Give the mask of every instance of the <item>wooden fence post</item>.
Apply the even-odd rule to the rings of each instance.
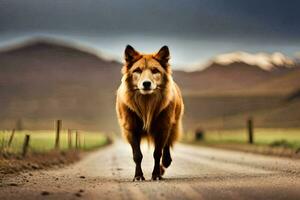
[[[23,142],[23,147],[22,156],[25,157],[27,153],[30,139],[30,135],[25,135],[24,144]]]
[[[14,137],[15,131],[15,129],[13,129],[9,139],[8,146],[9,147],[10,147]]]
[[[62,120],[56,120],[56,134],[55,145],[55,149],[59,149],[60,139],[60,134],[62,126]]]
[[[248,142],[249,144],[253,144],[254,141],[252,140],[254,139],[253,136],[253,121],[251,117],[249,118],[248,118],[247,122],[248,136]]]
[[[81,134],[82,133],[78,132],[78,148],[81,148]]]
[[[68,130],[68,148],[71,149],[72,147],[72,132],[69,128]]]
[[[196,141],[204,140],[204,133],[203,129],[199,128],[197,128],[195,132],[194,139]]]
[[[75,142],[75,148],[78,149],[79,145],[79,134],[77,130],[76,129]]]

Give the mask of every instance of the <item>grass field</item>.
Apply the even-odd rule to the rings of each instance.
[[[26,134],[30,134],[29,151],[34,152],[46,152],[54,149],[55,143],[55,135],[54,131],[45,130],[37,131],[29,131],[26,130],[22,131],[16,131],[14,137],[13,141],[8,149],[7,145],[11,134],[11,132],[7,131],[0,131],[0,150],[7,151],[11,153],[21,153],[24,140]],[[80,132],[80,149],[88,150],[96,148],[102,146],[108,142],[107,138],[104,134],[92,132]],[[64,150],[68,149],[68,140],[67,131],[62,131],[60,138],[60,150]],[[73,131],[72,138],[72,148],[75,148],[75,134]]]
[[[254,144],[259,145],[277,146],[290,148],[295,149],[300,149],[300,128],[281,129],[263,128],[258,128],[254,130]],[[233,130],[221,130],[217,131],[217,130],[206,131],[204,134],[204,140],[200,142],[211,144],[240,144],[247,143],[248,137],[246,129],[235,129]],[[194,139],[194,135],[191,133],[187,133],[183,139],[187,141],[191,141]]]

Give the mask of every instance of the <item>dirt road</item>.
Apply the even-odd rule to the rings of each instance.
[[[134,164],[131,158],[131,148],[121,141],[117,141],[112,145],[91,153],[79,162],[64,168],[25,173],[15,177],[6,178],[0,188],[0,200],[11,199],[92,199],[211,199],[300,199],[300,161],[283,158],[278,158],[202,147],[196,147],[179,144],[173,149],[173,163],[167,171],[163,181],[150,181],[153,163],[152,156],[152,150],[146,146],[143,148],[144,158],[142,165],[147,180],[143,182],[132,182],[134,171]]]

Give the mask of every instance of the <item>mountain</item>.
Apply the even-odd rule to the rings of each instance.
[[[251,54],[243,52],[233,52],[235,53],[224,54],[217,56],[208,62],[208,63],[204,69],[200,71],[188,72],[183,72],[183,71],[174,73],[176,78],[186,93],[187,94],[234,94],[252,94],[256,92],[255,89],[249,91],[248,88],[254,88],[259,85],[267,83],[299,69],[294,61],[280,53],[267,54],[265,53]],[[289,92],[290,88],[285,89]],[[272,91],[276,90],[275,86]],[[281,93],[282,89],[280,89]]]
[[[239,59],[226,63],[220,63],[217,59],[211,61],[204,70],[192,72],[174,72],[175,79],[183,89],[185,106],[185,111],[184,124],[186,129],[192,131],[200,127],[204,129],[244,128],[246,119],[250,116],[254,117],[256,127],[299,127],[300,113],[299,104],[300,106],[299,98],[293,98],[293,103],[285,100],[300,94],[294,91],[300,88],[300,67],[299,63],[291,63],[289,59],[284,62],[272,62],[272,66],[268,64],[264,66],[254,62],[247,62],[243,59]]]
[[[186,94],[191,94],[195,93],[200,94],[225,94],[232,93],[236,91],[244,93],[248,92],[245,89],[267,81],[274,77],[278,77],[280,74],[266,71],[254,65],[250,65],[242,62],[237,62],[231,63],[225,66],[214,62],[208,67],[203,70],[194,72],[178,72],[174,73],[175,80],[178,80],[179,85],[183,88]]]
[[[232,52],[234,53],[223,54],[216,56],[211,62],[220,64],[221,65],[229,65],[233,63],[242,63],[254,66],[256,66],[264,70],[269,71],[280,69],[289,68],[293,67],[296,63],[291,59],[281,53],[277,52],[271,54],[263,53],[252,54],[245,52]]]
[[[259,95],[263,94],[268,95],[266,94],[288,95],[288,96],[293,93],[300,88],[300,67],[295,67],[294,69],[287,72],[279,76],[276,76],[264,82],[256,84],[256,85],[247,89],[248,94],[255,94]]]
[[[17,124],[22,124],[24,129],[53,129],[53,120],[62,119],[64,128],[108,131],[119,131],[115,113],[115,92],[120,82],[121,74],[121,63],[110,59],[92,49],[76,44],[72,44],[46,39],[36,39],[0,50],[0,103],[1,107],[0,118],[0,129],[14,128]],[[199,121],[215,119],[221,116],[228,116],[251,112],[255,110],[270,109],[277,106],[283,100],[282,95],[287,96],[299,86],[300,67],[287,67],[281,66],[280,70],[273,68],[269,70],[264,69],[260,66],[239,61],[226,64],[221,64],[217,62],[211,62],[209,66],[203,70],[191,72],[173,71],[174,78],[182,90],[186,109],[184,120],[185,129],[194,128]]]
[[[0,119],[2,127],[13,127],[15,122],[20,119],[24,120],[25,128],[32,128],[36,127],[48,129],[53,127],[53,120],[58,119],[63,119],[65,127],[76,129],[87,128],[95,130],[105,127],[110,130],[116,128],[115,121],[114,104],[114,94],[120,79],[120,74],[121,64],[115,61],[110,61],[99,56],[78,48],[62,44],[58,44],[50,40],[36,40],[19,47],[5,50],[0,53],[0,102],[1,106]]]

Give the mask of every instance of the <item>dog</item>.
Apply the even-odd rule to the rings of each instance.
[[[132,46],[127,45],[124,53],[125,63],[122,69],[122,76],[121,83],[117,91],[116,104],[116,110],[119,124],[121,128],[122,135],[126,138],[132,148],[133,155],[133,159],[136,165],[134,178],[133,181],[141,181],[145,180],[141,166],[143,156],[140,148],[141,140],[145,138],[154,145],[154,151],[153,155],[155,163],[152,174],[152,180],[161,180],[165,170],[171,164],[172,160],[170,153],[170,149],[178,138],[180,134],[182,126],[182,118],[184,110],[184,106],[182,96],[179,88],[172,78],[172,71],[169,63],[170,55],[168,46],[163,46],[157,53],[151,54],[144,54],[137,52]]]

